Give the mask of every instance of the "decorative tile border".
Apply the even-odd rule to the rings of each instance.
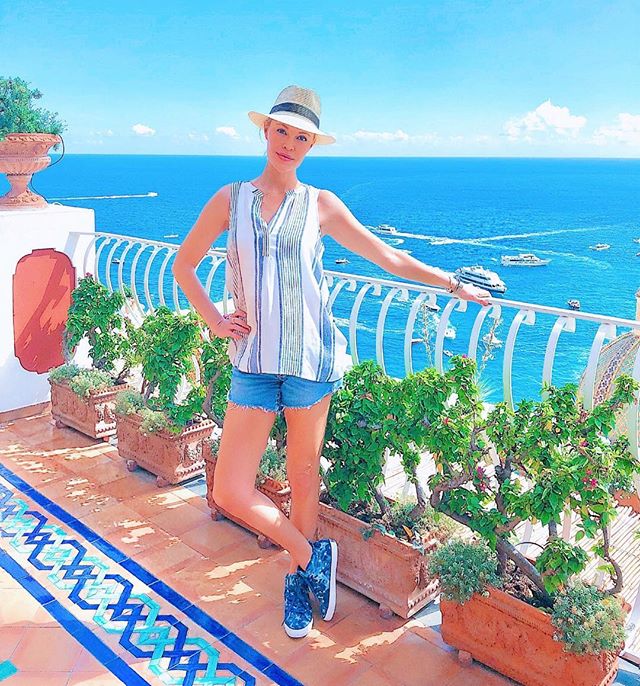
[[[145,661],[150,677],[170,686],[200,686],[222,684],[238,686],[254,686],[257,678],[248,671],[249,666],[281,686],[303,686],[299,682],[211,617],[28,484],[4,466],[0,465],[0,498],[0,547],[0,563],[68,630],[106,667],[120,678],[115,669],[131,671],[124,681],[128,684],[149,684],[109,648],[114,641],[130,655]],[[8,487],[18,490],[79,535],[75,536],[56,524],[50,523],[47,515],[35,509]],[[213,641],[195,635],[189,620],[207,631]],[[240,665],[228,659],[229,650],[240,659]],[[67,609],[53,595],[63,599]],[[160,599],[174,607],[169,609]],[[50,590],[39,583],[37,576]]]

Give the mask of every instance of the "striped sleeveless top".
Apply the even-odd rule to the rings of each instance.
[[[329,302],[329,291],[322,265],[323,244],[321,238],[318,211],[318,189],[307,185],[288,191],[272,219],[267,223],[261,218],[262,191],[249,182],[238,182],[231,185],[229,232],[227,243],[226,284],[236,307],[245,311],[251,332],[240,340],[229,339],[229,356],[233,365],[243,372],[285,374],[322,382],[335,381],[342,377],[351,360],[346,351],[346,339],[334,323]]]

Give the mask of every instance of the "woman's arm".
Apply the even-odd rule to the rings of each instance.
[[[217,310],[196,274],[196,268],[213,243],[227,227],[229,214],[230,186],[224,186],[207,203],[177,252],[172,268],[172,273],[191,304],[202,317],[213,334],[220,337],[231,337],[238,340],[251,329],[245,323],[246,313],[237,310],[233,315],[224,316]]]
[[[319,208],[322,233],[330,236],[346,248],[378,265],[386,271],[401,278],[444,288],[463,299],[477,302],[483,306],[489,304],[490,293],[470,284],[461,283],[455,275],[425,264],[405,253],[390,246],[362,225],[339,198],[329,191],[324,190],[319,193]]]

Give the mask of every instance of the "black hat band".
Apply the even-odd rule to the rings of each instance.
[[[288,112],[295,113],[304,117],[309,120],[318,128],[319,128],[320,121],[313,111],[302,105],[295,103],[287,102],[274,105],[270,111],[270,115],[279,112]]]

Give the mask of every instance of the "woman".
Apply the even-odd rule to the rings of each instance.
[[[313,146],[334,143],[335,139],[319,129],[320,101],[314,91],[290,85],[280,93],[268,115],[250,111],[249,118],[263,130],[267,146],[267,163],[256,180],[224,186],[210,199],[177,254],[172,271],[193,307],[201,314],[213,335],[229,338],[229,354],[234,369],[218,456],[213,497],[218,504],[282,546],[292,557],[284,588],[284,629],[291,638],[304,637],[313,624],[309,592],[316,596],[323,619],[330,620],[335,610],[337,547],[333,540],[313,541],[318,513],[319,464],[331,395],[336,390],[349,363],[345,339],[331,318],[328,288],[322,272],[322,235],[326,235],[398,277],[445,288],[464,299],[488,305],[488,293],[396,250],[363,227],[333,193],[300,183],[295,172]],[[291,515],[287,519],[269,499],[255,489],[256,472],[276,415],[283,410],[287,426],[287,474],[291,489]],[[234,313],[221,316],[196,276],[196,267],[213,242],[228,228],[226,279],[235,307]]]

